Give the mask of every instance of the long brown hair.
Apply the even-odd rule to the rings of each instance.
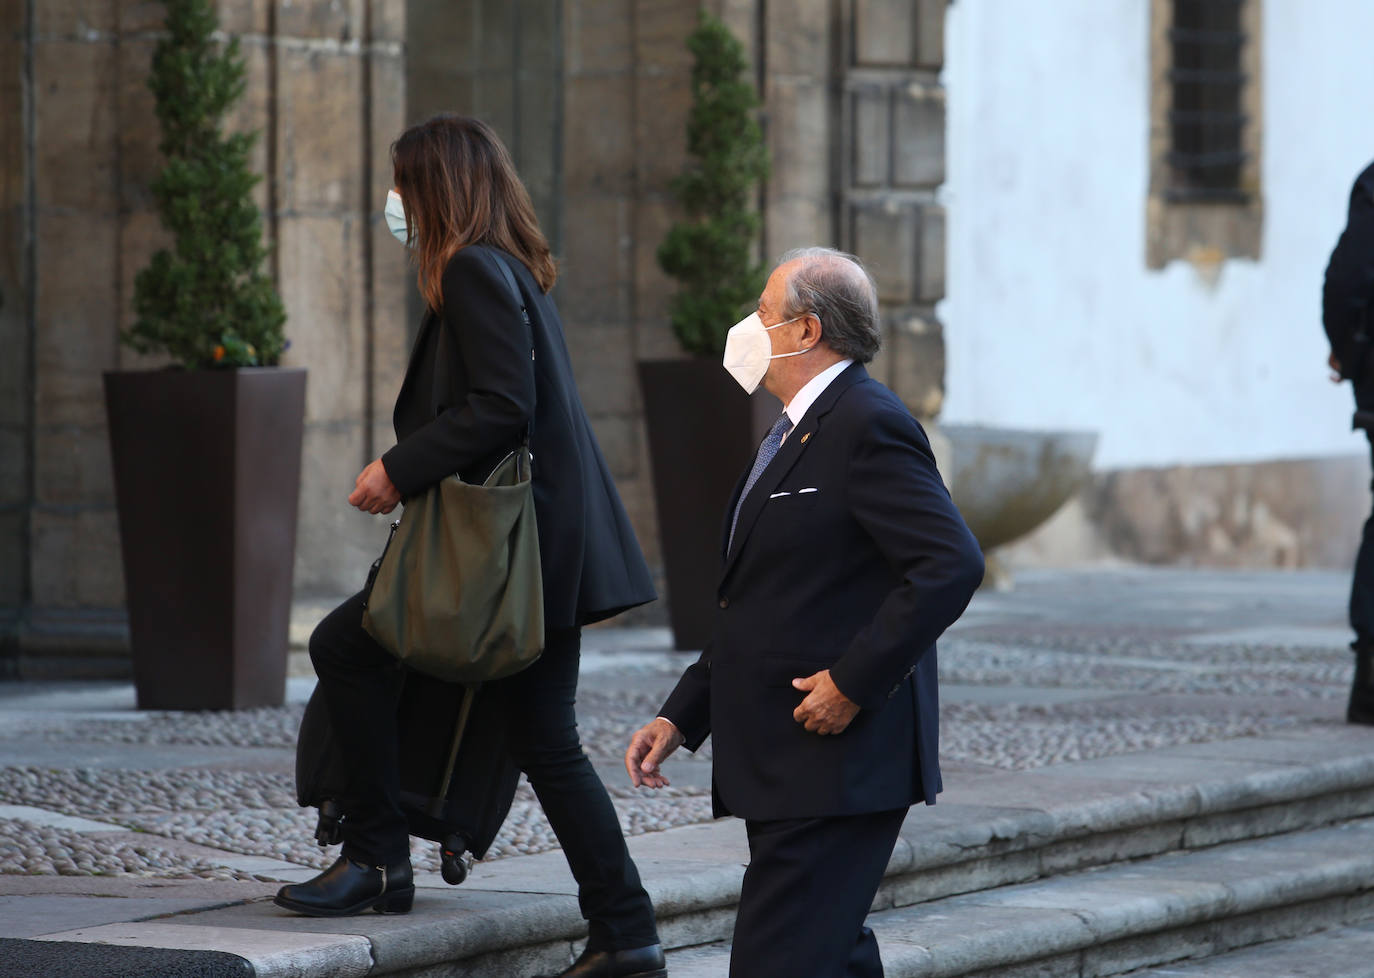
[[[407,129],[391,146],[395,186],[401,197],[408,224],[412,259],[418,267],[418,285],[431,310],[442,309],[442,275],[450,259],[464,247],[480,243],[502,249],[522,260],[546,294],[554,285],[558,273],[547,241],[540,229],[529,194],[517,175],[510,153],[493,130],[478,119],[444,113]]]

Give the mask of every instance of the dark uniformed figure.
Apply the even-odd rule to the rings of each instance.
[[[1347,223],[1333,251],[1326,270],[1323,292],[1323,322],[1331,347],[1330,363],[1335,381],[1351,381],[1356,407],[1354,426],[1365,430],[1374,451],[1374,326],[1374,163],[1358,176],[1351,191]],[[1348,617],[1355,634],[1351,647],[1355,656],[1354,678],[1347,713],[1348,722],[1374,724],[1374,514],[1365,523],[1354,569]]]

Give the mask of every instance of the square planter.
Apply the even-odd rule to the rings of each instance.
[[[108,372],[104,376],[138,708],[176,710],[227,709],[280,705],[284,699],[301,462],[306,371],[274,367],[213,371],[160,370]]]
[[[644,407],[670,620],[677,650],[700,650],[709,638],[718,603],[717,593],[722,567],[722,531],[731,493],[753,459],[762,438],[782,409],[777,399],[761,390],[748,396],[713,357],[638,362]]]

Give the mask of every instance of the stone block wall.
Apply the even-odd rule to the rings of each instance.
[[[390,412],[421,312],[413,273],[380,218],[390,174],[389,145],[404,126],[441,110],[474,113],[493,123],[509,144],[562,266],[557,293],[583,398],[652,567],[661,566],[637,371],[639,360],[681,356],[666,315],[673,285],[657,266],[656,249],[677,214],[668,186],[684,166],[691,60],[685,41],[697,22],[698,0],[222,0],[221,27],[241,38],[250,83],[232,125],[263,130],[253,165],[266,177],[256,190],[274,252],[270,264],[289,313],[287,363],[310,369],[296,580],[297,596],[334,595],[353,589],[385,536],[384,520],[360,516],[344,502],[358,470],[391,445]],[[0,362],[0,654],[33,653],[44,645],[122,651],[123,594],[101,385],[106,369],[154,365],[118,345],[118,329],[129,324],[133,277],[164,239],[147,189],[159,166],[157,127],[145,81],[163,10],[155,0],[0,0],[0,126],[19,137],[0,143],[0,343],[13,354]],[[759,195],[765,260],[799,244],[836,244],[865,258],[883,290],[888,338],[876,370],[924,418],[939,410],[944,348],[932,305],[943,293],[944,216],[934,196],[943,175],[943,95],[939,82],[943,0],[707,0],[747,45],[765,103],[763,119],[774,171]]]
[[[557,5],[561,50],[511,76],[501,54],[546,47],[550,26],[523,2],[509,4],[499,16],[484,3],[418,0],[411,10],[409,112],[412,121],[440,108],[473,113],[490,120],[510,143],[562,263],[557,293],[584,402],[652,566],[661,565],[636,364],[641,360],[681,356],[666,313],[673,284],[658,268],[655,251],[678,213],[668,187],[686,163],[685,126],[690,104],[691,57],[685,45],[701,6],[694,0],[565,0]],[[836,244],[864,257],[882,286],[887,318],[887,352],[874,368],[925,418],[938,412],[943,376],[943,340],[932,306],[943,294],[944,216],[933,196],[944,175],[944,100],[937,76],[942,62],[943,0],[715,0],[705,5],[728,24],[749,50],[764,103],[763,122],[774,168],[758,199],[765,224],[761,252],[766,261],[797,245]],[[554,108],[556,144],[530,138],[528,119],[547,120],[547,106]],[[541,193],[550,156],[558,160],[558,194]],[[487,53],[454,58],[475,42]],[[547,66],[561,65],[558,79],[549,79]]]
[[[933,307],[945,295],[946,216],[936,194],[945,177],[945,94],[938,75],[942,66],[945,0],[852,0],[842,39],[842,135],[838,143],[841,192],[839,239],[867,263],[878,287],[885,317],[884,351],[873,368],[875,375],[894,389],[917,416],[929,420],[939,414],[943,397],[944,347],[942,328]]]
[[[164,9],[150,0],[3,1],[0,11],[0,128],[7,134],[0,180],[0,339],[7,351],[0,372],[0,646],[6,670],[42,674],[47,653],[123,654],[123,585],[101,380],[105,370],[162,366],[121,346],[118,331],[130,324],[134,277],[165,239],[148,189],[160,166],[158,127],[146,81]],[[405,363],[404,314],[404,259],[379,220],[386,182],[386,142],[403,120],[405,0],[297,0],[291,4],[225,2],[220,7],[222,30],[239,36],[248,70],[248,90],[229,125],[260,129],[253,166],[266,177],[256,190],[274,252],[271,264],[289,314],[287,364],[310,367],[306,442],[296,583],[298,591],[340,590],[346,566],[359,578],[385,529],[349,518],[344,499],[375,446],[373,394],[380,385],[394,389]]]
[[[411,0],[407,116],[412,123],[442,110],[476,115],[493,124],[511,149],[561,266],[554,296],[564,320],[580,392],[607,460],[652,566],[660,564],[636,367],[637,359],[679,355],[667,321],[668,281],[656,265],[655,252],[674,215],[667,186],[685,163],[685,132],[691,60],[684,41],[697,22],[696,0],[518,0],[512,3],[436,0]]]

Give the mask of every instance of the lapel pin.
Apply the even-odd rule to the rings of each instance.
[[[807,432],[801,437],[800,444],[804,444],[808,441],[811,436],[811,432]]]

